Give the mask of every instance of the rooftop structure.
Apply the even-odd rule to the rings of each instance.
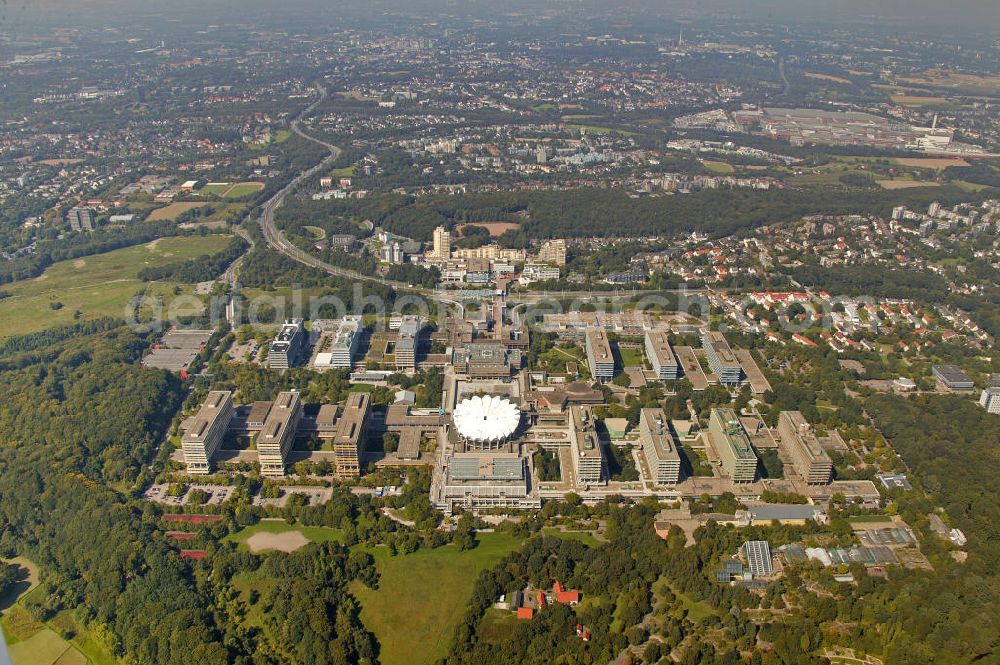
[[[516,431],[520,423],[521,416],[519,408],[507,399],[494,396],[477,396],[462,401],[454,409],[453,418],[456,429],[465,442],[472,447],[491,448],[498,447],[509,439]]]
[[[420,318],[407,316],[401,321],[398,333],[398,339],[394,348],[395,362],[397,369],[415,369],[416,361],[417,339],[422,326]]]
[[[370,394],[365,392],[349,393],[333,441],[333,445],[335,456],[335,471],[338,478],[350,478],[360,474],[360,457],[362,452],[370,418]]]
[[[282,370],[290,368],[296,363],[305,343],[305,333],[302,318],[286,320],[278,334],[270,344],[267,360],[269,368]]]
[[[756,479],[757,459],[749,440],[734,410],[730,408],[713,408],[711,412],[709,430],[715,449],[721,460],[723,469],[735,483],[750,483]]]
[[[441,496],[447,510],[459,505],[468,508],[483,507],[501,507],[534,508],[541,506],[539,500],[530,495],[528,466],[528,459],[512,453],[477,452],[473,453],[456,453],[450,458],[446,469]]]
[[[608,382],[614,378],[614,358],[607,334],[603,329],[595,328],[587,328],[585,335],[585,343],[588,362],[595,381]]]
[[[773,570],[771,554],[768,541],[747,541],[741,547],[741,552],[747,560],[747,568],[754,577],[769,576],[773,574]]]
[[[743,372],[742,367],[722,333],[717,331],[706,331],[702,340],[711,370],[722,384],[739,385],[743,379]]]
[[[669,423],[662,409],[658,408],[645,408],[640,411],[639,423],[640,437],[643,452],[656,483],[660,485],[675,485],[680,481],[681,473],[681,464],[680,455],[671,433]]]
[[[490,378],[505,379],[511,376],[511,365],[508,352],[502,344],[494,342],[472,343],[466,347],[465,371],[471,378]]]
[[[827,484],[832,480],[833,464],[828,454],[823,449],[810,426],[799,411],[784,411],[779,414],[778,429],[781,440],[792,459],[796,472],[811,485],[820,485]]]
[[[352,368],[360,337],[361,327],[361,318],[356,316],[342,318],[340,321],[324,322],[314,322],[313,330],[320,330],[323,336],[329,338],[330,342],[325,351],[318,353],[314,363],[316,367],[345,368]]]
[[[646,331],[645,336],[645,350],[647,358],[656,373],[657,378],[661,380],[677,380],[680,376],[680,365],[669,342],[669,335],[663,331]]]
[[[258,435],[256,443],[262,476],[281,477],[285,472],[285,462],[294,442],[295,433],[302,413],[301,399],[298,392],[281,392],[274,402],[262,429]]]
[[[965,372],[955,365],[933,365],[932,370],[933,374],[939,381],[952,390],[971,390],[974,386],[974,382]]]
[[[570,448],[574,464],[577,484],[588,485],[598,484],[603,481],[605,468],[603,453],[592,418],[585,408],[573,405],[569,419],[571,444]]]
[[[228,428],[234,412],[231,391],[211,391],[195,417],[191,425],[182,437],[181,443],[188,474],[205,474],[209,472],[211,459],[218,449]]]

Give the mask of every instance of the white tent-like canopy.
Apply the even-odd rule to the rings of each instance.
[[[467,440],[479,442],[503,441],[512,435],[517,429],[520,422],[520,409],[507,399],[494,396],[474,396],[459,403],[454,410],[453,419],[459,434]]]

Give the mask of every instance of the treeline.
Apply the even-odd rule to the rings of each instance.
[[[956,187],[940,187],[930,191],[920,188],[898,191],[804,191],[789,189],[774,191],[708,190],[686,195],[632,198],[623,190],[600,189],[530,192],[506,192],[457,196],[436,195],[416,198],[397,195],[375,195],[364,199],[337,201],[332,209],[336,214],[368,219],[392,232],[427,241],[437,226],[452,227],[460,223],[517,219],[524,218],[520,232],[534,239],[561,237],[643,237],[655,234],[696,231],[722,236],[763,225],[794,220],[806,215],[877,214],[888,216],[893,206],[904,205],[919,209],[935,199],[947,204],[966,201],[975,196]]]
[[[174,262],[158,267],[147,267],[139,271],[138,278],[144,282],[168,280],[176,282],[189,284],[213,280],[223,273],[227,267],[242,255],[249,245],[243,238],[236,236],[230,242],[225,249],[211,255],[203,255],[195,258]]]
[[[92,232],[68,235],[60,239],[39,241],[36,252],[31,255],[0,263],[0,284],[37,277],[49,266],[56,262],[98,254],[150,241],[162,237],[181,234],[174,223],[165,221],[155,222],[146,221],[129,226],[123,230],[100,228]]]
[[[221,665],[232,661],[218,631],[210,602],[202,595],[187,566],[156,530],[156,512],[129,501],[122,492],[106,489],[105,482],[131,487],[163,434],[184,393],[178,380],[165,372],[146,370],[135,364],[145,341],[126,331],[119,330],[69,341],[43,351],[45,360],[17,369],[0,370],[0,535],[2,556],[26,555],[43,569],[42,603],[34,607],[40,618],[49,618],[62,609],[77,607],[81,619],[103,637],[112,652],[133,662],[179,665],[192,662]]]
[[[865,295],[877,297],[942,301],[946,299],[949,293],[947,281],[939,275],[926,271],[878,269],[874,270],[871,266],[857,265],[824,267],[814,263],[809,263],[795,267],[787,271],[792,278],[805,286],[821,288],[835,294],[854,295]]]

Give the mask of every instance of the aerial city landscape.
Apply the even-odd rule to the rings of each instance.
[[[793,3],[786,0],[376,1],[369,3],[104,0],[41,0],[0,7],[0,627],[12,665],[523,665],[857,665],[1000,664],[1000,6],[986,0]]]

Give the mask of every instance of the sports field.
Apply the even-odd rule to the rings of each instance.
[[[241,182],[233,185],[222,194],[223,197],[230,199],[236,199],[251,195],[256,193],[263,189],[265,184],[257,182]]]
[[[225,248],[232,236],[209,236],[173,237],[106,253],[52,264],[40,277],[4,285],[0,290],[10,295],[0,301],[0,338],[29,333],[74,322],[75,312],[80,311],[80,320],[104,316],[123,317],[126,305],[140,289],[146,288],[149,295],[163,295],[167,303],[173,296],[173,283],[143,283],[136,276],[143,267],[164,265],[171,262],[217,252]]]
[[[283,520],[263,520],[256,524],[224,537],[223,542],[234,542],[244,544],[253,551],[262,551],[270,549],[278,549],[284,551],[293,551],[305,544],[302,540],[316,542],[340,541],[342,537],[341,530],[331,527],[292,525]],[[297,536],[288,537],[291,532]]]
[[[192,202],[176,202],[155,210],[149,215],[148,219],[156,221],[165,220],[172,221],[189,210],[206,206],[208,203]]]
[[[375,634],[381,645],[380,660],[383,665],[428,665],[445,656],[455,629],[463,614],[479,572],[494,565],[505,555],[518,547],[522,541],[504,533],[484,533],[478,535],[479,545],[471,550],[461,551],[451,545],[429,550],[422,549],[412,554],[393,557],[384,546],[371,550],[381,577],[378,590],[374,591],[358,583],[352,583],[351,590],[362,604],[361,618],[365,626]]]
[[[732,173],[734,171],[734,167],[726,162],[707,160],[702,160],[703,165],[711,172],[714,174],[724,175]]]

